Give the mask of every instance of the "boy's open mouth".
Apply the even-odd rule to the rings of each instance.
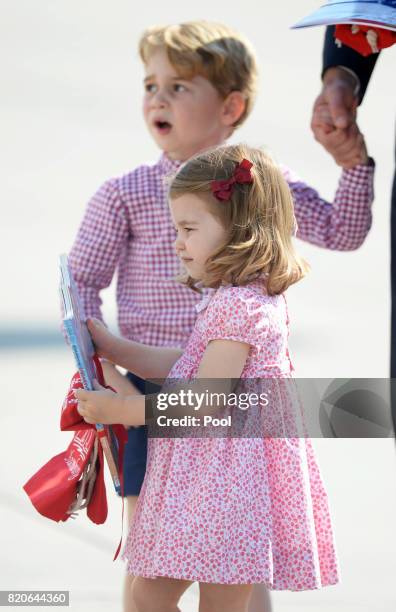
[[[169,122],[165,121],[158,121],[160,120],[156,121],[155,120],[154,124],[156,128],[161,134],[165,134],[169,133],[172,127],[172,126]]]

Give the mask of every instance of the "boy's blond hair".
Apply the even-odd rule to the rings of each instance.
[[[145,31],[139,43],[139,52],[142,60],[145,64],[157,49],[165,49],[170,62],[182,78],[190,79],[197,75],[205,77],[213,85],[224,100],[233,91],[239,91],[244,95],[246,103],[244,112],[239,119],[235,122],[234,127],[240,125],[250,113],[254,103],[257,89],[257,65],[254,52],[249,42],[238,33],[223,25],[204,21],[194,21],[173,25],[151,27]]]
[[[204,286],[216,288],[223,284],[244,285],[261,275],[266,275],[266,290],[269,295],[280,294],[292,284],[304,277],[309,267],[295,252],[292,240],[296,227],[293,202],[290,190],[279,168],[264,151],[244,145],[236,145],[216,148],[193,157],[184,164],[170,181],[169,196],[171,200],[188,193],[202,196],[208,206],[209,211],[214,214],[228,231],[227,241],[208,259],[205,276],[202,280]],[[251,170],[253,182],[245,184],[234,184],[232,195],[228,201],[220,201],[212,194],[211,182],[231,178],[236,167],[245,158],[254,164]],[[194,289],[195,281],[187,275],[180,280]]]

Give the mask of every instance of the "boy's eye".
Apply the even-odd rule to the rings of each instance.
[[[188,232],[193,231],[193,228],[190,228],[186,227],[183,229]]]
[[[145,91],[151,93],[153,93],[155,91],[156,87],[156,85],[152,83],[146,83],[145,86]]]
[[[186,89],[186,88],[183,84],[179,83],[175,83],[173,87],[174,91],[177,92],[185,91]]]

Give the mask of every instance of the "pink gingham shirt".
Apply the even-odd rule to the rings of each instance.
[[[175,233],[169,212],[164,177],[177,169],[180,164],[163,154],[155,165],[142,165],[126,175],[106,181],[89,202],[69,258],[71,267],[87,316],[101,318],[101,306],[100,291],[111,283],[114,273],[118,270],[117,295],[119,328],[122,336],[150,345],[184,347],[191,333],[196,317],[195,306],[203,297],[175,281],[174,277],[180,272],[180,264],[173,247]],[[321,247],[337,250],[354,250],[362,243],[370,228],[374,168],[370,166],[358,166],[342,172],[333,204],[323,200],[316,191],[301,181],[287,167],[281,167],[293,195],[298,228],[297,237]]]

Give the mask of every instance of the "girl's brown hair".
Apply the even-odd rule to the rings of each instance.
[[[263,150],[242,145],[235,145],[216,148],[196,156],[187,161],[170,181],[169,195],[170,199],[175,199],[184,194],[192,193],[202,195],[212,213],[217,216],[228,232],[226,243],[219,248],[208,260],[203,285],[207,287],[218,287],[223,284],[244,285],[264,273],[266,280],[266,289],[269,295],[281,294],[292,284],[303,278],[308,270],[308,264],[296,254],[291,238],[295,233],[296,223],[291,192],[279,168]],[[235,184],[230,200],[220,202],[213,194],[211,188],[212,181],[229,179],[233,174],[236,167],[245,158],[254,164],[251,170],[253,182],[245,184]],[[181,280],[193,289],[196,283],[191,277],[187,276]]]
[[[145,31],[139,43],[139,52],[142,60],[145,64],[152,54],[160,49],[165,49],[170,62],[178,72],[181,78],[190,79],[197,75],[203,76],[213,85],[224,100],[233,91],[241,92],[245,98],[245,110],[234,126],[240,125],[250,113],[254,103],[257,89],[257,65],[253,49],[248,41],[235,31],[221,24],[202,21],[193,21],[174,25],[155,26]]]

